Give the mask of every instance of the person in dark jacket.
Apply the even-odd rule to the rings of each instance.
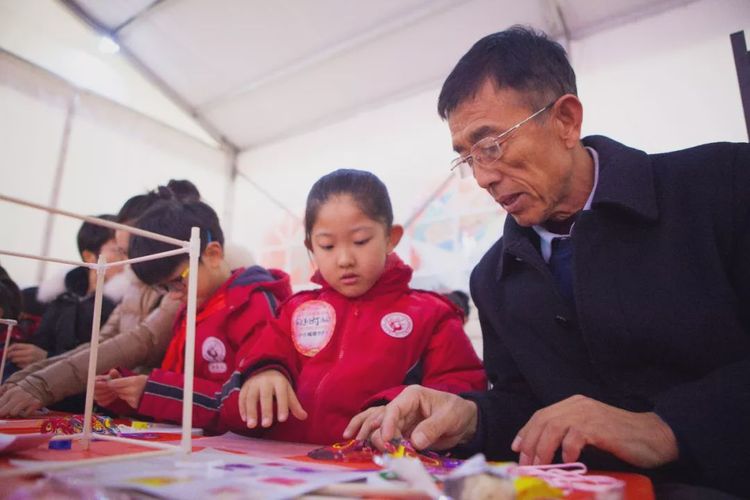
[[[8,359],[21,368],[45,358],[63,353],[89,341],[91,334],[94,310],[94,295],[96,280],[96,271],[82,266],[71,270],[62,275],[53,276],[39,287],[37,299],[44,304],[44,310],[38,327],[27,343],[13,343],[8,351]],[[77,234],[78,249],[82,260],[87,263],[96,263],[100,254],[104,254],[108,263],[124,259],[124,254],[117,245],[112,229],[84,222]],[[103,324],[122,297],[126,284],[122,279],[113,279],[122,271],[122,267],[113,267],[106,270],[101,319]],[[105,214],[97,217],[107,220],[114,220],[114,216]]]
[[[2,266],[0,266],[0,318],[8,320],[14,320],[18,322],[21,311],[22,299],[21,292],[19,288]],[[3,351],[8,345],[8,325],[0,324],[0,342],[2,342],[2,349],[0,349],[0,356],[2,356]],[[0,373],[0,383],[8,375],[14,372],[16,368],[12,363],[8,363],[4,369],[4,373]],[[12,332],[12,342],[18,341],[21,337],[16,324]]]
[[[458,63],[442,87],[438,107],[441,116],[448,121],[457,158],[453,165],[466,171],[509,213],[502,236],[471,273],[471,291],[483,330],[485,366],[492,388],[488,393],[457,396],[418,387],[409,388],[387,406],[380,429],[371,436],[378,444],[402,431],[419,448],[461,448],[465,452],[483,451],[492,459],[514,459],[525,465],[580,460],[595,468],[632,470],[652,476],[658,492],[719,499],[731,495],[750,496],[750,425],[750,146],[746,144],[709,144],[677,152],[650,155],[601,136],[580,138],[583,108],[576,94],[575,75],[561,46],[528,28],[515,27],[480,39]]]

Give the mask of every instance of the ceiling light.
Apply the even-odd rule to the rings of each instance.
[[[115,54],[120,50],[120,46],[111,38],[107,36],[101,36],[98,47],[100,52],[107,54]]]

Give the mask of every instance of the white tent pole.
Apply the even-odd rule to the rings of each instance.
[[[68,104],[64,126],[62,133],[61,142],[48,205],[51,207],[58,207],[61,186],[73,121],[79,101],[79,96],[76,91],[71,98]],[[54,217],[53,213],[48,213],[46,218],[40,254],[44,256],[48,256],[50,250]],[[37,268],[37,283],[41,283],[45,274],[46,266],[46,261],[40,261]]]
[[[404,229],[409,229],[412,224],[417,220],[426,209],[439,195],[443,190],[457,175],[452,171],[445,180],[434,190],[429,195],[403,224]]]
[[[191,231],[189,259],[188,294],[186,316],[186,335],[184,365],[182,430],[181,445],[183,452],[190,453],[192,449],[192,416],[194,375],[195,339],[195,324],[197,304],[197,289],[198,267],[200,252],[200,231],[198,227],[193,227]]]
[[[51,262],[82,267],[86,267],[92,269],[96,269],[96,264],[87,263],[83,262],[64,259],[60,259],[51,257],[41,257],[31,254],[1,250],[0,251],[0,255],[5,255],[17,257],[24,258],[32,259],[44,262]]]
[[[90,351],[85,402],[82,446],[84,450],[88,450],[90,445],[92,427],[91,422],[93,414],[93,407],[94,387],[97,363],[99,343],[99,338],[101,315],[104,279],[106,271],[106,258],[100,253],[98,261],[97,276],[95,294],[94,311],[90,344]]]
[[[155,254],[146,255],[146,256],[129,259],[118,261],[114,261],[110,263],[105,264],[105,267],[115,267],[124,265],[129,264],[155,260],[170,256],[188,253],[188,248],[178,248],[178,249],[166,251]]]
[[[6,201],[17,204],[46,211],[51,213],[58,214],[88,222],[97,225],[117,230],[121,230],[151,239],[171,244],[180,247],[187,247],[190,243],[173,238],[127,225],[118,223],[95,217],[82,215],[67,211],[39,204],[2,194],[0,194],[0,200]]]
[[[228,169],[227,182],[225,188],[223,220],[223,226],[225,229],[225,241],[231,239],[231,236],[234,231],[233,224],[234,217],[233,216],[234,209],[233,205],[236,187],[236,181],[238,172],[237,159],[238,154],[237,149],[225,148],[225,154],[227,159]]]
[[[11,341],[12,332],[14,327],[17,323],[15,320],[5,319],[0,319],[0,324],[4,324],[8,327],[6,331],[6,338],[5,343],[3,349],[2,359],[0,362],[0,383],[2,383],[2,377],[4,373],[8,349]]]
[[[251,185],[259,192],[264,195],[267,199],[279,208],[284,211],[288,214],[295,220],[299,221],[301,224],[302,219],[290,209],[287,207],[279,200],[273,196],[253,180],[245,173],[238,169],[237,171],[237,175],[246,181]]]

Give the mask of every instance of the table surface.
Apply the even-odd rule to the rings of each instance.
[[[197,437],[193,439],[193,451],[210,448],[237,453],[243,453],[243,449],[252,446],[253,456],[267,458],[280,458],[296,460],[302,462],[316,462],[306,456],[308,451],[317,446],[294,443],[284,443],[252,438],[242,438],[224,435],[225,436]],[[13,459],[52,461],[64,461],[113,456],[118,454],[152,450],[154,449],[127,443],[100,441],[93,442],[90,450],[83,450],[80,442],[74,442],[72,449],[64,452],[57,450],[50,450],[45,446],[9,455],[0,455],[0,471],[14,467],[8,462]],[[649,500],[654,498],[652,483],[647,477],[638,474],[602,471],[591,471],[592,474],[606,475],[625,481],[625,499]],[[52,416],[66,416],[56,413],[37,418],[0,420],[0,434],[25,434],[38,433],[42,422]],[[18,486],[33,481],[33,477],[3,478],[0,488],[0,499],[4,498]],[[149,440],[164,441],[178,441],[181,435],[174,433],[151,433]],[[359,469],[372,469],[378,467],[371,463],[335,463],[348,468]],[[579,500],[594,498],[591,494],[574,492],[565,498]],[[335,489],[326,491],[327,494],[337,494],[345,495],[347,490],[343,488],[337,493]],[[115,419],[115,423],[130,424],[128,419]]]

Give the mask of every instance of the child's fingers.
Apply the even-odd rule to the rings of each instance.
[[[293,416],[300,420],[305,420],[308,415],[302,406],[297,397],[292,387],[288,383],[287,388],[287,397],[289,409],[291,410]]]
[[[121,376],[120,372],[116,369],[112,368],[114,369],[110,369],[110,370],[108,373],[109,378],[112,379],[120,378]]]
[[[258,390],[255,385],[250,385],[247,395],[244,400],[246,420],[247,427],[252,429],[256,427],[257,423]]]
[[[132,383],[131,377],[126,377],[124,378],[119,378],[108,380],[106,384],[113,392],[120,396],[127,394],[130,389],[131,389]]]
[[[261,426],[265,428],[270,427],[273,422],[273,415],[274,385],[265,383],[261,385],[260,392]]]
[[[248,385],[249,385],[246,381],[242,386],[240,392],[238,400],[238,408],[241,420],[246,423],[247,417],[245,406],[245,400],[247,396],[248,390]]]
[[[95,385],[94,398],[97,403],[101,405],[105,406],[109,404],[117,398],[112,391],[107,387],[106,382],[97,382]]]
[[[274,390],[276,399],[277,413],[277,418],[279,422],[283,422],[287,420],[289,411],[288,408],[288,403],[287,390],[288,383],[285,378],[277,381],[274,384]]]

